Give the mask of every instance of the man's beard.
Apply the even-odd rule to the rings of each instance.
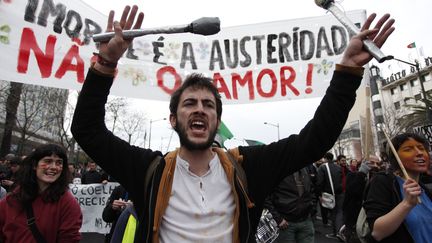
[[[192,151],[195,150],[205,150],[212,146],[215,137],[217,132],[217,128],[210,132],[208,139],[205,142],[201,143],[195,143],[190,140],[187,136],[186,130],[186,126],[185,126],[178,121],[177,122],[176,126],[174,129],[177,133],[179,137],[181,146],[183,146],[187,149]]]

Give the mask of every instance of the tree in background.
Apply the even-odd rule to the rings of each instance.
[[[20,106],[19,104],[16,120],[17,130],[19,133],[19,138],[17,152],[19,155],[25,152],[24,145],[28,142],[30,138],[37,138],[39,137],[52,138],[54,134],[58,134],[59,126],[56,122],[59,116],[64,116],[64,111],[67,100],[67,90],[46,87],[34,85],[24,84],[22,92]],[[55,111],[59,109],[59,113]]]
[[[65,102],[65,104],[57,103],[53,104],[53,109],[52,111],[55,118],[54,123],[56,127],[59,127],[56,131],[55,136],[56,143],[63,145],[69,152],[70,159],[74,157],[75,151],[76,142],[75,141],[70,133],[70,129],[72,121],[75,105],[76,101],[71,101],[68,97]],[[75,91],[70,91],[68,96],[76,98],[79,92]]]
[[[119,120],[120,122],[119,130],[126,135],[127,139],[125,140],[127,141],[131,144],[138,145],[137,143],[139,139],[143,137],[145,132],[145,125],[147,121],[147,117],[144,113],[140,112],[135,112],[131,111],[133,112],[127,112],[122,116],[121,116]]]
[[[403,118],[405,110],[396,110],[394,106],[390,106],[383,110],[383,117],[384,121],[381,126],[383,126],[389,137],[393,137],[405,131],[405,127],[402,125],[401,120]]]
[[[106,105],[105,104],[106,110],[106,115],[107,123],[111,123],[111,131],[113,134],[115,130],[117,125],[117,120],[125,114],[128,106],[128,102],[126,98],[122,97],[109,96]]]
[[[5,117],[5,121],[2,140],[0,148],[0,157],[2,157],[9,153],[11,149],[12,133],[16,125],[17,112],[23,87],[22,83],[11,82],[9,88],[6,100],[5,109],[6,116]]]

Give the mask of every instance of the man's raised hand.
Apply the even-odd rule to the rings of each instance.
[[[99,46],[99,55],[107,61],[113,63],[117,63],[132,42],[133,38],[124,39],[122,32],[124,30],[136,29],[140,29],[144,18],[144,14],[142,12],[138,12],[138,8],[135,4],[132,8],[129,6],[125,6],[120,21],[114,21],[115,12],[112,10],[109,14],[106,32],[115,32],[115,36],[106,42],[101,42]],[[138,17],[136,19],[137,13],[138,13]]]
[[[395,21],[394,19],[390,19],[390,15],[386,14],[381,17],[376,24],[373,29],[369,29],[372,23],[376,16],[376,14],[371,14],[367,19],[362,28],[359,34],[353,36],[347,48],[344,53],[341,63],[342,65],[351,66],[355,66],[360,67],[368,63],[372,59],[372,55],[363,48],[363,40],[368,39],[374,42],[377,47],[382,47],[385,42],[395,29],[393,25]]]

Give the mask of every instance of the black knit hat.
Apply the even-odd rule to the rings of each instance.
[[[12,165],[21,165],[22,161],[21,157],[17,156],[15,156],[10,160],[9,164]]]

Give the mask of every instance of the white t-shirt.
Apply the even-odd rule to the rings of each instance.
[[[160,243],[185,242],[232,242],[233,224],[233,217],[235,209],[234,195],[224,170],[217,155],[209,163],[209,171],[204,175],[200,177],[189,171],[189,163],[178,156],[173,180],[172,190],[168,205],[162,220],[160,230]]]

